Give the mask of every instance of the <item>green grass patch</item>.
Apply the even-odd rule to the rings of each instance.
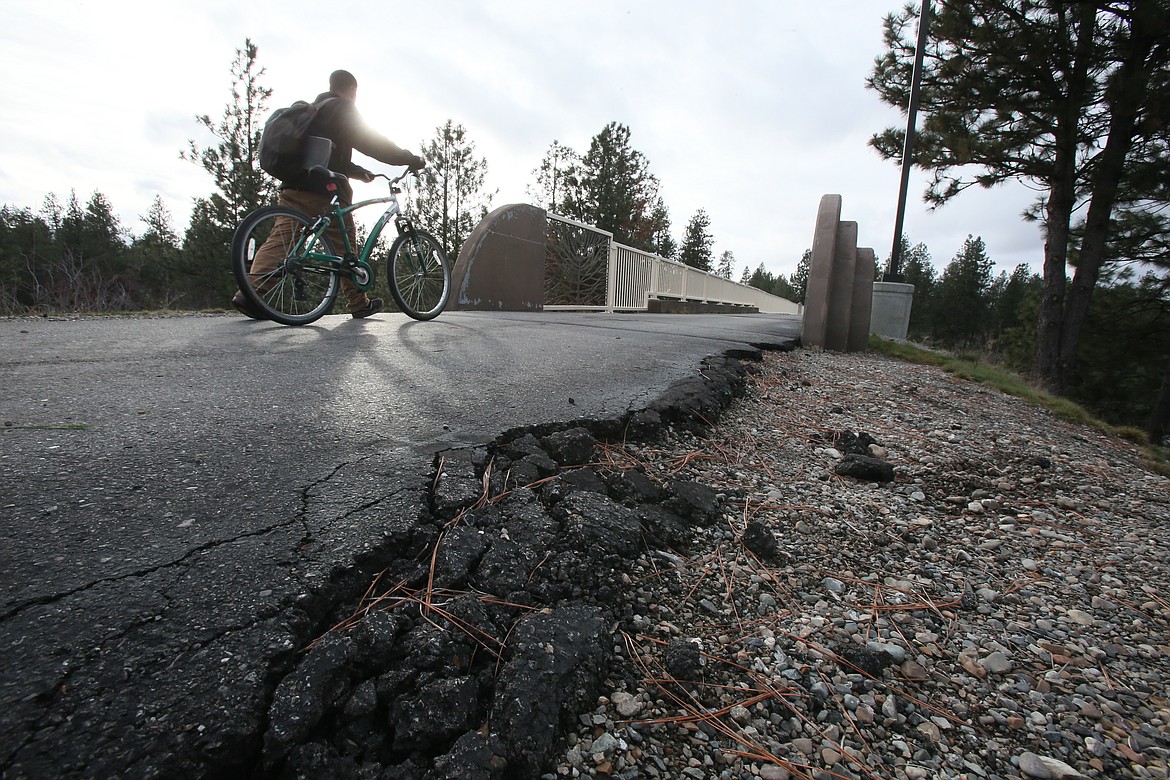
[[[940,351],[922,348],[906,342],[898,342],[871,335],[869,345],[871,351],[899,360],[937,367],[962,378],[985,385],[1049,410],[1056,417],[1074,423],[1089,426],[1102,432],[1137,444],[1145,454],[1149,466],[1153,471],[1170,476],[1170,450],[1151,445],[1144,431],[1131,427],[1116,427],[1098,419],[1082,406],[1068,399],[1054,395],[1037,387],[1027,379],[983,359],[981,355],[969,352],[957,355]]]

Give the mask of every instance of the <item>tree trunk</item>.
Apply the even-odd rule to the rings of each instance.
[[[1161,445],[1163,440],[1167,433],[1167,427],[1170,423],[1170,360],[1168,360],[1165,369],[1158,398],[1152,411],[1146,430],[1151,442],[1156,445]]]
[[[1146,95],[1150,72],[1148,60],[1155,41],[1148,31],[1145,14],[1137,10],[1132,17],[1128,50],[1107,91],[1106,98],[1110,111],[1109,134],[1104,148],[1097,158],[1091,182],[1091,197],[1076,272],[1069,292],[1062,330],[1057,372],[1067,387],[1072,377],[1081,331],[1087,318],[1091,298],[1103,264],[1112,214],[1125,170],[1126,159],[1134,143],[1138,115]]]
[[[1088,67],[1096,33],[1096,9],[1091,3],[1081,4],[1076,21],[1076,44],[1066,65],[1068,86],[1061,115],[1054,130],[1056,145],[1045,223],[1046,235],[1042,293],[1037,318],[1036,350],[1033,369],[1036,380],[1047,390],[1059,394],[1066,390],[1066,378],[1061,370],[1061,363],[1068,250],[1072,215],[1076,203],[1077,157],[1080,122],[1089,90]]]
[[[1064,390],[1059,361],[1066,281],[1066,269],[1071,217],[1075,199],[1073,183],[1075,162],[1075,152],[1071,158],[1058,154],[1055,166],[1061,170],[1061,176],[1053,182],[1046,208],[1046,236],[1041,297],[1038,311],[1034,374],[1041,387],[1058,394]]]

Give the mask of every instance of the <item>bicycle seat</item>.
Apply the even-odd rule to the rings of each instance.
[[[308,169],[308,173],[323,176],[331,180],[336,180],[344,178],[341,174],[335,172],[322,165],[315,165]]]

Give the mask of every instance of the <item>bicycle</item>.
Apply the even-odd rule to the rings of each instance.
[[[436,237],[416,228],[399,203],[399,182],[413,171],[408,169],[396,177],[375,174],[388,182],[391,194],[341,207],[336,194],[330,202],[331,211],[314,218],[288,206],[274,205],[260,208],[244,218],[232,238],[233,271],[240,289],[268,318],[286,325],[302,325],[314,322],[332,309],[343,277],[348,277],[360,291],[369,291],[375,284],[375,271],[370,259],[382,231],[392,219],[398,234],[389,251],[387,269],[390,293],[402,312],[417,320],[432,320],[444,310],[451,292],[451,264]],[[359,253],[355,252],[344,226],[345,216],[363,207],[383,203],[389,204],[372,229]],[[339,225],[345,246],[343,254],[336,254],[325,232],[334,224]],[[253,270],[253,264],[262,247],[272,268]],[[332,182],[338,175],[319,165],[310,170],[327,174]]]

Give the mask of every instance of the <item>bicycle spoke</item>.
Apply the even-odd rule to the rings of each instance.
[[[262,208],[246,218],[239,228],[233,241],[233,267],[240,287],[264,312],[267,317],[283,324],[296,325],[313,322],[331,309],[339,288],[338,274],[331,268],[317,265],[317,261],[304,256],[310,242],[306,241],[307,229],[312,223],[309,218],[293,209],[281,206]],[[321,253],[333,254],[328,242],[324,237],[312,248]]]
[[[438,315],[444,308],[449,296],[451,280],[449,263],[441,246],[433,236],[420,231],[415,234],[400,236],[392,248],[388,266],[392,295],[402,310],[415,319],[430,319]]]

